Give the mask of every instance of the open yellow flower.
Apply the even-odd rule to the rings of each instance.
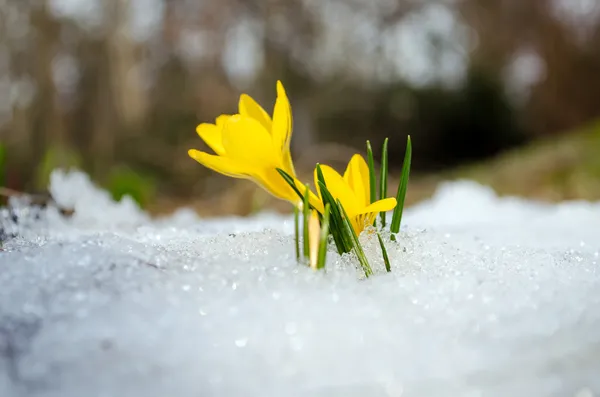
[[[367,226],[373,224],[376,216],[379,212],[388,211],[392,210],[397,204],[395,198],[386,198],[370,204],[370,188],[369,169],[363,157],[359,154],[355,154],[348,164],[343,176],[332,168],[326,165],[321,165],[324,180],[328,190],[334,198],[339,200],[346,212],[357,235],[361,233]],[[315,186],[319,186],[318,184],[317,171],[314,171]],[[322,201],[320,189],[317,189],[319,196]]]
[[[217,118],[215,124],[204,123],[197,126],[197,133],[216,154],[211,154],[192,149],[188,151],[189,156],[208,168],[227,176],[252,180],[276,197],[296,204],[300,201],[297,195],[276,170],[279,167],[295,178],[295,172],[290,151],[290,144],[292,133],[292,120],[291,107],[282,83],[277,80],[277,96],[272,118],[256,101],[246,94],[241,94],[239,102],[239,113],[234,115],[222,115]]]

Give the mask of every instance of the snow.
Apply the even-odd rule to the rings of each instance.
[[[600,392],[600,279],[598,260],[600,245],[600,203],[570,202],[554,205],[497,197],[491,189],[467,180],[444,183],[432,199],[408,209],[399,243],[387,242],[393,273],[385,273],[376,238],[363,233],[364,249],[376,269],[376,276],[362,280],[351,257],[339,257],[331,247],[326,274],[295,264],[291,217],[267,213],[248,218],[201,219],[185,208],[168,218],[152,219],[129,201],[114,203],[83,173],[55,171],[50,189],[58,204],[77,209],[73,217],[63,217],[55,207],[39,210],[13,200],[13,211],[0,211],[5,240],[0,255],[0,397],[161,396],[567,396],[588,397]]]

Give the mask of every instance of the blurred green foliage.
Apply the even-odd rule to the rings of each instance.
[[[82,159],[80,154],[76,150],[72,149],[65,145],[58,144],[54,144],[46,151],[37,169],[36,176],[36,189],[43,190],[47,188],[52,171],[59,168],[66,169],[75,168],[79,169],[82,165]]]
[[[154,198],[156,194],[156,183],[154,179],[148,176],[135,171],[128,167],[121,166],[111,169],[106,182],[105,186],[111,194],[113,198],[118,201],[127,196],[131,197],[142,208],[146,207]]]

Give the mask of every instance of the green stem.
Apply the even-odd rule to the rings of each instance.
[[[377,235],[382,252],[382,254],[384,262],[386,269],[387,272],[391,272],[391,267],[388,255],[383,241],[380,234],[378,232]]]
[[[335,200],[327,188],[321,168],[319,164],[316,165],[318,189],[321,194],[322,200],[324,204],[330,204],[330,230],[335,242],[339,254],[347,253],[352,250],[352,243],[346,233],[344,223],[342,217]]]
[[[371,268],[357,236],[353,228],[346,212],[338,199],[337,204],[339,208],[343,215],[344,224],[346,228],[346,232],[351,239],[353,244],[353,248],[355,253],[364,272],[367,278],[373,274],[373,272]]]
[[[309,200],[309,188],[306,184],[305,193],[303,199],[303,255],[308,264],[308,261],[310,256],[309,243],[309,219],[310,215]]]
[[[295,204],[294,207],[294,222],[295,242],[295,246],[296,260],[299,261],[300,259],[300,246],[299,237],[300,239],[299,232],[299,212],[298,208]]]
[[[380,199],[384,199],[387,197],[388,177],[388,137],[384,141],[382,149],[381,167],[380,176]],[[386,212],[382,211],[380,214],[381,222],[381,226],[383,229],[386,225]]]
[[[394,210],[391,223],[390,230],[393,233],[399,233],[403,213],[403,209],[406,195],[410,172],[412,153],[412,146],[410,136],[408,136],[407,141],[406,149],[400,182],[399,184],[396,198],[397,202],[396,208]],[[393,240],[394,236],[392,236]]]
[[[377,190],[375,173],[374,158],[372,148],[370,142],[368,139],[366,143],[367,147],[367,159],[369,171],[370,193],[370,203],[377,201]],[[373,221],[373,226],[376,226],[376,220]]]
[[[370,192],[370,203],[377,201],[377,190],[375,173],[374,160],[373,151],[369,140],[366,142],[367,148],[367,159],[369,170]]]
[[[320,242],[319,246],[317,264],[317,269],[325,268],[326,261],[327,247],[328,238],[329,232],[330,206],[329,204],[326,204],[324,211],[325,212],[322,219],[321,226]]]

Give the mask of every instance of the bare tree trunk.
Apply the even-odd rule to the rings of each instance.
[[[38,178],[36,182],[38,188],[44,188],[45,181],[40,168],[41,162],[50,148],[60,150],[68,145],[65,128],[57,99],[57,92],[53,77],[53,61],[60,43],[60,24],[52,18],[48,9],[48,5],[45,0],[42,5],[32,11],[31,22],[35,36],[34,46],[35,50],[35,59],[32,73],[36,86],[36,95],[31,108],[32,131],[30,144],[34,164],[37,164],[36,169]]]
[[[59,26],[50,15],[45,2],[43,7],[33,11],[32,24],[36,33],[35,49],[36,55],[34,75],[37,86],[37,94],[34,104],[35,108],[36,132],[35,144],[40,146],[38,153],[50,142],[61,144],[65,143],[65,134],[57,101],[57,94],[53,79],[53,73],[52,66],[58,44]]]
[[[106,41],[109,64],[109,75],[111,90],[111,96],[116,108],[118,122],[123,124],[128,132],[135,132],[145,114],[146,107],[145,96],[143,90],[143,84],[136,52],[136,47],[130,35],[128,13],[131,0],[105,0],[105,5],[108,17],[107,25],[108,29]]]

